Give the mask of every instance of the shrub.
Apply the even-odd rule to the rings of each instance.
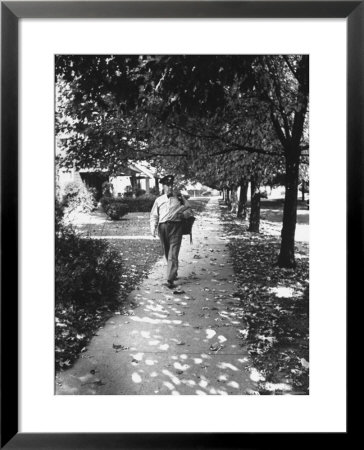
[[[63,216],[64,218],[64,208],[62,203],[56,196],[55,201],[55,231],[58,232],[60,231],[60,227],[62,226]]]
[[[107,216],[111,219],[114,220],[119,220],[130,211],[129,210],[128,206],[124,203],[116,202],[111,202],[108,207],[106,211]]]
[[[109,205],[112,200],[112,198],[110,197],[105,197],[105,196],[100,199],[100,201],[101,205],[104,211],[106,212],[107,209]]]
[[[64,208],[64,213],[67,214],[71,212],[90,212],[94,210],[97,203],[93,193],[87,189],[87,188],[83,183],[79,184],[74,182],[69,182],[65,187],[62,203]]]
[[[157,196],[161,195],[160,194],[159,189],[155,186],[150,189],[150,194]]]
[[[120,255],[114,250],[110,248],[108,243],[104,241],[81,237],[69,226],[68,227],[58,224],[58,231],[56,234],[56,246],[55,250],[56,262],[55,270],[56,302],[57,305],[68,305],[83,306],[90,303],[103,304],[106,302],[115,300],[119,292],[119,285],[121,278],[122,261]]]
[[[114,189],[113,184],[107,181],[106,180],[103,184],[102,182],[102,196],[105,197],[110,197],[111,199],[113,190]]]
[[[309,184],[307,181],[304,186],[304,189],[305,193],[309,193]],[[301,193],[302,192],[303,186],[302,182],[301,184],[299,184],[298,189]]]
[[[145,195],[141,196],[139,200],[142,201],[140,200],[147,201],[152,201],[154,202],[157,197],[156,195],[152,194],[143,194]]]
[[[136,197],[139,197],[147,193],[146,192],[144,189],[137,189],[136,192]]]
[[[133,190],[131,186],[126,186],[124,194],[124,197],[130,197],[130,199],[133,195]]]
[[[155,199],[158,198],[154,195],[150,194],[146,194],[136,198],[132,198],[124,197],[123,202],[127,205],[128,205],[130,213],[131,212],[150,212],[154,203]]]
[[[94,202],[93,201],[94,207],[94,209],[96,209],[98,205],[98,192],[96,188],[94,187],[88,187],[87,189],[91,194],[93,198]]]
[[[113,220],[119,220],[130,211],[124,199],[120,198],[102,197],[100,201],[103,209],[109,218]]]

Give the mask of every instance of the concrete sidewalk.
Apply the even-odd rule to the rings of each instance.
[[[179,293],[175,293],[162,285],[166,277],[166,264],[164,259],[160,260],[140,286],[130,294],[129,299],[139,305],[133,311],[133,315],[114,315],[98,333],[72,368],[56,375],[56,394],[87,395],[210,395],[238,395],[256,393],[256,373],[249,370],[250,362],[249,356],[243,344],[244,326],[238,298],[234,297],[233,270],[222,229],[219,224],[218,199],[212,197],[205,210],[195,223],[193,233],[193,245],[189,244],[189,236],[184,237],[180,254]]]

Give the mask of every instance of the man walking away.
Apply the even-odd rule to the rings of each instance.
[[[179,193],[174,189],[174,175],[169,175],[159,180],[163,186],[164,194],[156,199],[152,208],[150,216],[150,221],[151,233],[155,238],[158,231],[158,233],[167,263],[167,281],[166,286],[171,289],[176,287],[174,283],[177,277],[178,271],[178,257],[182,239],[182,213],[186,210],[190,208],[189,202]]]

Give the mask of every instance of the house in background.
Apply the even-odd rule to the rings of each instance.
[[[62,197],[68,183],[74,183],[80,186],[85,186],[93,189],[96,194],[96,200],[100,200],[102,196],[102,187],[103,183],[108,182],[112,184],[111,194],[115,197],[122,197],[125,193],[136,196],[140,191],[144,191],[148,195],[153,189],[153,193],[162,193],[159,184],[159,180],[163,175],[156,172],[154,168],[143,162],[131,163],[116,174],[111,175],[107,169],[93,168],[76,170],[75,168],[68,170],[59,168],[56,172],[57,194]],[[188,183],[182,191],[192,197],[209,196],[219,195],[218,191],[210,188],[199,183]]]
[[[131,190],[134,194],[141,190],[144,190],[146,194],[149,194],[152,188],[157,188],[159,192],[158,178],[156,172],[151,167],[141,163],[132,163],[125,169],[115,176],[110,177],[109,181],[113,186],[113,195],[117,197],[121,196],[126,192]]]
[[[103,183],[107,182],[111,183],[113,187],[112,191],[112,195],[116,197],[120,197],[127,192],[132,192],[135,196],[139,190],[143,190],[148,194],[152,188],[157,188],[159,192],[158,177],[154,170],[146,164],[140,163],[131,163],[126,168],[121,170],[117,175],[111,175],[107,169],[83,169],[77,170],[73,168],[69,170],[59,168],[56,172],[56,181],[58,194],[62,196],[68,183],[74,183],[80,186],[85,186],[93,189],[96,193],[96,199],[99,200],[102,196],[102,187]]]
[[[210,188],[200,183],[188,183],[185,188],[185,190],[188,194],[188,195],[192,197],[209,196],[214,196],[219,195],[219,191],[215,189]]]

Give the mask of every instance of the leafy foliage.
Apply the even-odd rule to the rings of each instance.
[[[128,212],[150,212],[157,196],[150,194],[145,194],[138,197],[134,198],[127,196],[114,198],[110,197],[105,197],[101,198],[101,204],[106,214],[112,218],[109,213],[111,208],[115,208],[115,210],[120,210],[121,214],[125,209],[125,214]]]
[[[108,207],[106,211],[108,217],[113,220],[119,220],[126,215],[129,211],[128,205],[121,203],[112,202]]]
[[[125,197],[123,200],[128,207],[130,212],[150,212],[157,196],[156,196],[152,194],[145,194],[135,198],[129,198]]]
[[[112,202],[113,198],[109,196],[102,196],[100,200],[101,205],[105,213],[110,203]],[[118,198],[116,198],[115,201],[121,202],[122,200]]]
[[[116,198],[105,196],[100,199],[101,204],[105,212],[110,219],[115,220],[119,220],[129,212],[129,208],[125,201],[121,198]]]
[[[62,201],[62,205],[64,209],[64,214],[66,215],[72,212],[90,212],[94,210],[97,205],[94,192],[90,190],[82,183],[69,182],[65,187],[63,196]]]
[[[193,161],[202,153],[210,155],[219,151],[226,153],[238,150],[255,153],[279,154],[295,123],[295,117],[304,112],[308,89],[306,62],[303,56],[199,56],[129,56],[113,55],[107,56],[92,55],[88,56],[58,56],[56,60],[56,71],[59,93],[57,107],[65,113],[58,116],[59,131],[70,132],[67,139],[67,153],[80,165],[89,164],[106,165],[110,168],[124,163],[126,159],[141,159],[172,155],[186,157]],[[74,117],[73,124],[66,120],[65,116]],[[207,149],[201,149],[201,144],[205,145]],[[284,129],[284,135],[277,129]],[[303,87],[300,91],[299,82]]]
[[[62,205],[56,201],[56,227],[55,250],[55,318],[56,358],[56,368],[60,368],[64,365],[69,365],[82,349],[90,336],[94,325],[102,316],[91,314],[90,317],[86,311],[108,310],[111,305],[119,300],[120,286],[123,265],[120,256],[104,241],[93,240],[80,236],[70,225],[66,226],[62,223],[63,211]],[[82,323],[82,328],[78,325]]]
[[[80,236],[70,227],[61,227],[56,236],[56,303],[62,305],[72,304],[76,306],[88,303],[101,303],[114,298],[118,293],[118,288],[120,273],[122,266],[121,261],[117,253],[113,252],[106,242],[94,240]]]
[[[150,189],[150,194],[155,195],[156,197],[160,195],[159,189],[155,186]]]
[[[112,197],[113,188],[113,184],[107,181],[106,180],[103,184],[102,182],[102,193],[103,197]]]
[[[150,160],[158,169],[163,168],[216,188],[237,186],[242,178],[249,179],[253,172],[259,183],[272,179],[275,174],[286,172],[286,209],[279,262],[283,266],[294,267],[294,228],[299,166],[300,162],[307,162],[308,129],[309,60],[307,55],[230,55],[115,56],[90,55],[86,56],[57,56],[56,61],[56,73],[59,92],[57,103],[57,130],[64,136],[58,140],[64,153],[60,163],[65,166],[88,167],[95,166],[108,169],[112,174],[130,160]]]

